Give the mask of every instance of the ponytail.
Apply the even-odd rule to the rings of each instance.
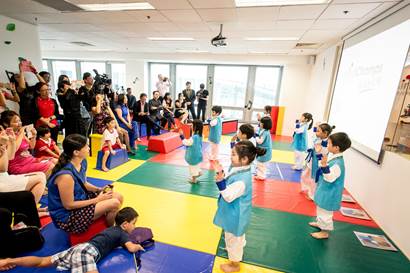
[[[302,116],[307,120],[305,121],[309,122],[309,125],[308,130],[310,130],[313,126],[313,117],[311,113],[306,113],[308,112],[302,114]]]
[[[52,175],[56,173],[66,166],[71,161],[73,157],[74,151],[78,151],[82,149],[83,147],[87,145],[87,139],[85,136],[78,134],[72,134],[67,136],[64,140],[62,145],[63,147],[63,151],[59,158],[58,162],[55,166],[52,171]]]
[[[52,171],[52,175],[56,173],[62,169],[71,161],[72,157],[71,157],[67,154],[64,152],[63,151],[59,157],[57,164],[54,167]]]
[[[332,133],[333,129],[337,128],[334,126],[332,126],[327,123],[323,123],[318,126],[322,131],[323,132],[325,133],[327,137]]]
[[[255,147],[253,143],[247,140],[243,140],[235,144],[234,148],[236,151],[240,160],[246,157],[248,158],[248,162],[249,164],[253,162],[256,156],[261,156],[265,154],[266,153],[266,149],[258,147]]]

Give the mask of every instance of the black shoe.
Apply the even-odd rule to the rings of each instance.
[[[135,152],[131,151],[129,151],[128,154],[130,156],[135,156],[136,155]]]

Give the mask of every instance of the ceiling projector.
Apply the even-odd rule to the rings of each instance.
[[[226,45],[226,40],[227,38],[222,36],[222,32],[223,26],[221,23],[220,28],[220,32],[216,37],[212,38],[211,43],[213,46],[217,47],[226,46],[227,44]]]

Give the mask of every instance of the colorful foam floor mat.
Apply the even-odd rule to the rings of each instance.
[[[214,170],[208,159],[209,143],[205,140],[203,144],[204,161],[201,165],[203,175],[199,179],[199,184],[193,185],[189,183],[188,166],[184,160],[185,148],[182,147],[168,154],[160,154],[146,151],[147,142],[144,137],[139,144],[136,154],[126,163],[108,172],[95,170],[96,158],[88,158],[88,181],[99,186],[113,184],[115,190],[124,195],[124,206],[133,206],[139,213],[138,226],[150,227],[153,231],[156,246],[141,255],[142,266],[137,272],[148,273],[221,273],[219,266],[227,261],[223,231],[212,223],[217,206],[218,191],[214,183]],[[329,239],[320,241],[314,239],[308,234],[316,230],[307,224],[315,218],[315,204],[300,193],[300,172],[290,169],[295,160],[291,146],[292,137],[273,136],[273,159],[267,166],[268,172],[266,181],[253,181],[253,204],[251,224],[246,234],[247,241],[240,273],[276,273],[281,272],[304,273],[410,273],[410,261],[400,252],[391,252],[363,247],[352,232],[356,231],[384,234],[374,221],[346,217],[338,212],[334,216],[335,230]],[[97,264],[100,272],[107,273],[118,272],[137,273],[133,255],[119,247]],[[54,224],[50,223],[41,230],[47,241],[42,249],[30,254],[43,256],[53,254],[68,248],[67,234],[55,228]],[[230,136],[223,136],[220,151],[220,161],[226,168],[230,163]],[[58,272],[53,268],[17,268],[8,272],[37,272],[41,273]],[[342,203],[344,207],[361,208],[359,204]],[[47,201],[44,197],[41,202],[43,206],[47,206]]]

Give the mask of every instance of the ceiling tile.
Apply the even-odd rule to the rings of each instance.
[[[315,19],[326,9],[327,5],[303,5],[301,6],[284,6],[280,7],[279,15],[278,19],[281,20],[285,20],[290,19],[288,20],[297,19]]]
[[[219,22],[236,21],[237,17],[236,10],[235,8],[231,8],[229,9],[199,9],[197,10],[199,14],[204,21],[211,22]]]
[[[201,19],[195,10],[162,10],[161,13],[172,22],[199,22],[203,21]]]
[[[132,17],[134,19],[140,22],[166,22],[170,21],[159,12],[160,11],[154,10],[136,10],[134,11],[126,11],[126,13]]]
[[[159,10],[168,9],[192,9],[192,7],[188,0],[174,0],[170,1],[158,0],[147,0],[155,9]]]
[[[189,0],[193,7],[198,9],[209,8],[236,8],[235,1],[233,0]]]
[[[365,3],[361,4],[348,4],[338,5],[334,4],[329,6],[326,10],[320,17],[320,19],[356,19],[364,17],[365,15],[374,9],[381,5],[381,3]],[[344,11],[348,11],[347,15]]]
[[[236,10],[237,14],[237,18],[239,22],[244,21],[272,21],[276,19],[279,13],[279,7],[257,7],[255,8],[237,8]]]
[[[181,29],[178,25],[173,23],[168,22],[166,23],[145,23],[146,26],[148,26],[148,28],[155,30],[153,31],[164,32],[172,32],[181,31]]]
[[[340,29],[345,29],[347,28],[357,21],[357,19],[319,19],[312,25],[311,29],[325,30]]]
[[[338,32],[334,30],[308,30],[303,36],[300,40],[300,42],[307,43],[312,43],[310,42],[316,43],[320,42],[321,43],[328,41],[327,40],[340,38],[342,36],[342,32]]]
[[[205,23],[201,22],[202,23],[192,23],[188,24],[182,23],[176,23],[175,25],[180,28],[178,29],[181,31],[200,31],[198,32],[207,31],[212,31],[212,28]]]
[[[294,29],[299,30],[306,30],[310,28],[314,22],[314,20],[280,20],[275,22],[275,29],[282,30],[290,30]]]

